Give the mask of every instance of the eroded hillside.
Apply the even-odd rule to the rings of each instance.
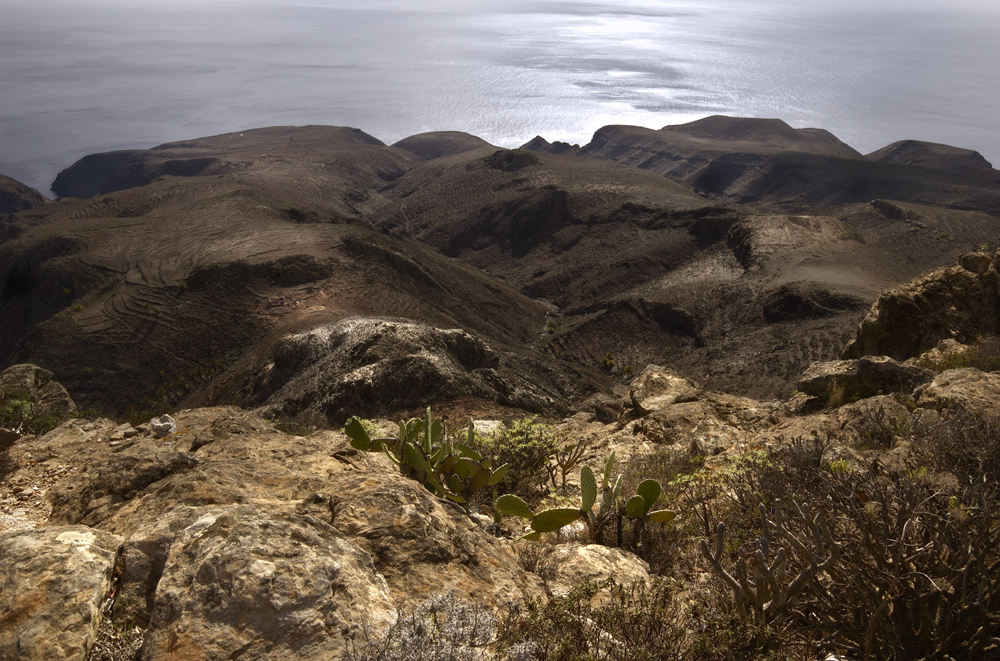
[[[266,406],[273,415],[342,421],[351,405],[376,415],[449,402],[557,413],[620,386],[648,364],[664,364],[714,389],[764,398],[787,394],[808,363],[838,356],[877,293],[984,244],[992,246],[1000,232],[1000,189],[995,170],[973,152],[909,141],[863,156],[822,130],[793,129],[778,121],[716,117],[660,130],[606,126],[582,149],[536,139],[523,150],[500,150],[471,135],[455,132],[420,134],[390,146],[355,129],[310,126],[263,129],[86,157],[60,174],[55,189],[66,197],[54,203],[19,192],[22,210],[4,217],[0,238],[0,364],[31,362],[51,368],[83,406],[117,413],[220,403]],[[369,382],[363,401],[349,394]]]

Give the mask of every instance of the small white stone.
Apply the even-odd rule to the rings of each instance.
[[[155,437],[158,438],[163,438],[177,431],[176,423],[171,416],[165,414],[157,418],[150,419],[150,425]]]

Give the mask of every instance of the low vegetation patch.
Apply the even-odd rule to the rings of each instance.
[[[0,427],[7,428],[20,435],[29,434],[40,435],[48,432],[64,421],[67,417],[54,414],[34,399],[29,391],[11,390],[0,390]]]
[[[581,521],[586,541],[629,549],[649,562],[653,580],[648,585],[585,584],[563,597],[527,602],[479,621],[466,615],[445,616],[442,608],[417,610],[365,653],[354,658],[395,659],[393,650],[422,649],[413,636],[437,637],[439,659],[817,659],[832,654],[854,659],[979,659],[1000,657],[1000,474],[1000,421],[987,417],[947,413],[928,424],[904,422],[873,408],[872,458],[904,438],[910,448],[904,460],[885,465],[876,458],[862,468],[843,460],[830,461],[828,450],[838,437],[799,439],[777,448],[756,448],[707,466],[702,456],[662,452],[632,459],[618,474],[611,455],[599,476],[582,465],[578,501],[562,493],[559,507],[540,508],[520,494],[540,494],[548,482],[559,488],[558,456],[565,460],[580,447],[532,421],[521,421],[488,441],[475,438],[471,428],[462,444],[504,460],[508,472],[484,490],[495,494],[494,513],[526,521],[529,541]],[[557,571],[539,541],[518,543],[520,567],[550,581]],[[441,450],[429,412],[419,429],[432,429],[429,460]],[[454,627],[464,622],[476,635],[456,635]],[[399,439],[410,433],[402,422]]]

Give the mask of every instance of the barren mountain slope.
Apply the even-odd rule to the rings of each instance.
[[[920,166],[951,171],[973,177],[980,177],[986,180],[998,181],[1000,175],[984,157],[974,150],[958,148],[943,144],[912,140],[906,140],[893,143],[865,156],[869,160],[877,162]]]
[[[45,202],[46,198],[37,191],[7,176],[0,175],[0,214],[13,213],[38,206]]]
[[[495,147],[479,137],[467,133],[455,131],[439,131],[437,132],[429,132],[410,136],[393,144],[392,146],[412,153],[425,160],[430,160],[476,150],[487,150],[496,151]]]
[[[162,176],[204,176],[262,171],[284,164],[307,165],[315,173],[298,183],[304,186],[321,182],[325,185],[336,183],[359,199],[348,198],[348,209],[365,200],[365,192],[397,177],[422,159],[407,151],[386,147],[381,141],[357,129],[325,126],[270,127],[164,144],[148,150],[131,150],[94,154],[81,159],[60,173],[53,184],[53,190],[62,197],[88,197],[147,184]]]
[[[0,363],[30,360],[51,367],[82,404],[120,410],[140,403],[254,402],[252,381],[269,360],[271,349],[283,336],[352,317],[382,316],[413,319],[444,328],[462,327],[499,347],[517,348],[544,330],[543,306],[413,240],[391,237],[349,220],[352,195],[362,204],[380,205],[377,190],[346,186],[344,171],[360,166],[348,158],[346,167],[314,159],[308,152],[256,159],[234,174],[159,179],[154,183],[88,200],[68,200],[15,216],[16,235],[0,243]],[[398,150],[378,146],[396,160]],[[360,169],[384,157],[375,153]]]
[[[1000,186],[994,170],[980,169],[973,178],[948,166],[957,154],[968,150],[919,148],[920,159],[899,159],[876,151],[871,161],[826,132],[818,129],[793,129],[781,121],[716,116],[679,126],[668,126],[658,131],[634,126],[609,126],[598,130],[590,143],[574,153],[581,156],[606,158],[663,174],[700,190],[741,204],[750,202],[791,206],[797,208],[862,203],[878,198],[884,198],[978,210],[1000,216]],[[554,147],[533,141],[530,148],[546,150]]]
[[[735,206],[720,206],[663,177],[603,160],[516,151],[499,151],[486,157],[473,153],[444,158],[414,168],[382,192],[392,202],[381,209],[374,221],[400,235],[413,236],[498,277],[526,294],[555,304],[545,347],[567,363],[600,368],[620,378],[650,363],[671,365],[713,386],[766,397],[782,393],[810,361],[835,357],[878,292],[917,273],[913,264],[884,246],[866,244],[847,226],[833,217],[758,214]]]
[[[609,296],[684,262],[697,245],[696,233],[708,233],[734,215],[732,210],[716,207],[690,191],[662,177],[609,162],[501,149],[485,157],[473,152],[432,161],[414,169],[382,191],[393,203],[383,208],[373,221],[397,234],[411,236],[489,272],[533,297],[550,300],[559,306],[574,307],[592,302],[595,296]]]
[[[354,410],[387,415],[422,400],[442,403],[465,397],[516,408],[547,411],[616,384],[651,363],[671,366],[711,387],[763,397],[787,393],[808,363],[837,356],[876,294],[1000,236],[1000,219],[983,211],[997,195],[997,186],[940,168],[976,160],[965,153],[910,145],[904,155],[924,154],[937,168],[869,161],[823,130],[792,129],[780,121],[714,118],[661,131],[608,126],[583,150],[547,145],[567,155],[496,148],[458,131],[419,134],[390,147],[357,130],[334,127],[276,127],[88,157],[60,174],[60,190],[86,194],[121,188],[86,200],[66,199],[8,216],[0,230],[0,364],[29,360],[51,368],[82,404],[115,409],[232,403],[267,406],[270,414],[290,417],[305,411],[339,420]],[[691,189],[726,162],[750,162],[709,199]],[[795,203],[777,214],[759,202]],[[651,171],[661,166],[680,182]],[[871,196],[879,189],[901,197]]]

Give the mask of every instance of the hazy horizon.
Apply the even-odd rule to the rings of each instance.
[[[977,150],[993,163],[1000,163],[1000,138],[992,125],[1000,112],[999,7],[980,1],[900,3],[887,0],[818,6],[779,0],[693,2],[524,0],[517,2],[439,0],[418,5],[395,0],[361,3],[355,0],[211,0],[207,2],[8,0],[0,9],[0,171],[46,192],[56,173],[86,154],[128,148],[146,148],[165,142],[271,125],[332,124],[354,126],[388,143],[429,130],[463,130],[503,147],[515,147],[536,136],[585,144],[596,129],[608,124],[633,124],[657,128],[715,114],[782,118],[794,127],[826,128],[864,154],[901,139],[927,140]]]

